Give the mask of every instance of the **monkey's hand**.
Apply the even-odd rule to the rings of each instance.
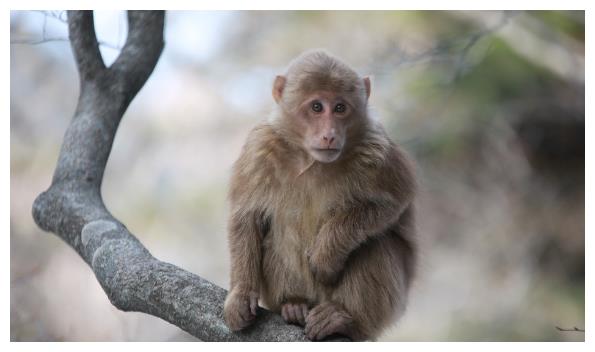
[[[347,336],[354,340],[362,340],[355,334],[357,333],[354,328],[354,322],[352,316],[343,308],[339,305],[331,302],[323,302],[310,311],[305,321],[305,333],[308,338],[313,341],[319,341],[332,334],[339,334]]]
[[[228,327],[233,331],[238,331],[252,324],[256,316],[259,295],[256,291],[247,290],[236,287],[229,292],[224,305],[224,319]]]
[[[328,247],[324,245],[323,241],[316,241],[315,246],[306,252],[310,270],[316,280],[326,285],[332,285],[336,283],[342,273],[346,259],[336,252],[330,251]]]

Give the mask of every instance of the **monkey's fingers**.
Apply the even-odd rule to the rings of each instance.
[[[325,318],[313,321],[310,323],[306,325],[305,330],[306,335],[310,340],[315,341],[316,341],[322,338],[327,335],[322,335],[321,333],[327,325],[331,323],[331,321],[325,317]]]
[[[352,324],[352,320],[350,316],[347,315],[342,312],[336,311],[331,314],[331,316],[327,318],[328,324],[323,325],[319,330],[314,339],[321,340],[330,335],[335,334],[340,334],[348,336],[348,333]]]
[[[285,322],[290,323],[290,317],[288,311],[288,304],[287,306],[286,304],[281,307],[281,314]]]
[[[310,334],[308,338],[314,341],[318,341],[323,339],[325,337],[332,333],[332,327],[339,323],[333,321],[329,319],[325,319],[312,329]]]
[[[295,323],[296,323],[302,326],[305,325],[305,318],[304,311],[303,307],[306,306],[306,310],[307,308],[306,304],[301,303],[295,303],[297,304],[292,304],[289,308],[290,311]]]
[[[284,319],[287,323],[293,324],[298,322],[297,318],[295,313],[294,304],[289,303],[282,305],[282,315]]]
[[[303,326],[305,325],[305,318],[307,315],[308,309],[307,304],[303,303],[287,303],[282,306],[281,313],[282,316],[287,323],[297,324]]]
[[[307,317],[308,311],[308,307],[306,304],[302,303],[303,304],[295,305],[295,314],[298,321],[300,325],[304,326],[305,324],[305,318]]]
[[[353,321],[350,315],[340,307],[330,302],[325,302],[315,307],[308,315],[306,319],[306,326],[305,331],[306,335],[310,340],[317,341],[322,339],[330,335],[338,333],[344,335],[348,335]]]
[[[329,306],[327,303],[321,303],[312,309],[306,318],[305,332],[308,338],[312,340],[316,334],[319,329],[319,325],[326,319],[323,318],[327,315],[325,313]]]
[[[249,301],[249,298],[245,298],[243,304],[239,307],[238,311],[241,317],[244,321],[248,322],[254,319],[256,315],[252,313]]]
[[[232,331],[238,331],[243,329],[250,325],[254,320],[255,316],[251,314],[250,309],[248,305],[248,300],[243,298],[237,297],[234,302],[230,303],[229,305],[224,308],[224,318],[227,325]]]
[[[320,316],[324,314],[326,310],[330,308],[331,304],[327,302],[323,302],[314,307],[308,314],[306,318],[306,324],[309,324],[314,322],[315,321],[320,319]]]
[[[314,322],[314,325],[307,325],[305,330],[307,338],[313,341],[317,341],[323,337],[320,333],[326,326],[326,325],[330,324],[330,320],[325,319]]]

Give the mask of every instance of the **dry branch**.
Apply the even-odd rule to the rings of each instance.
[[[66,132],[56,168],[50,188],[38,196],[33,205],[33,217],[40,228],[55,233],[75,249],[92,269],[113,305],[122,310],[143,312],[162,318],[204,341],[307,341],[300,327],[285,324],[280,316],[260,308],[257,321],[253,327],[241,333],[232,333],[223,322],[222,313],[226,291],[200,277],[168,263],[157,260],[124,225],[112,216],[103,203],[100,190],[106,164],[119,123],[128,106],[153,71],[163,48],[164,11],[128,11],[129,32],[126,43],[113,65],[106,67],[101,57],[93,24],[93,13],[89,11],[68,11],[69,36],[80,75],[80,95],[74,116]]]

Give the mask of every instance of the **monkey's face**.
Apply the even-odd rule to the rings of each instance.
[[[339,159],[346,146],[361,128],[357,128],[366,120],[367,115],[366,110],[367,103],[370,93],[370,81],[367,77],[361,78],[351,69],[346,65],[324,53],[314,52],[297,59],[289,68],[287,76],[277,76],[274,82],[272,92],[273,97],[282,110],[280,121],[292,141],[301,146],[314,160],[324,163],[330,163]]]
[[[316,160],[320,162],[327,163],[333,162],[339,158],[346,142],[346,130],[354,109],[352,104],[345,98],[331,92],[315,92],[304,97],[303,101],[296,110],[294,118],[298,128],[302,130],[303,146],[306,151]]]

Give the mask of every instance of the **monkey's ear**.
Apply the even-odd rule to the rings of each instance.
[[[364,77],[363,80],[365,88],[366,94],[366,100],[368,100],[370,96],[371,91],[371,87],[370,78],[368,77]]]
[[[278,104],[282,98],[282,94],[285,86],[286,81],[285,77],[281,75],[277,75],[274,82],[272,92],[273,97]]]

